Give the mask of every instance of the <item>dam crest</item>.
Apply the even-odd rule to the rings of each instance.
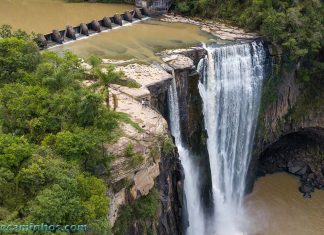
[[[116,14],[113,16],[106,16],[99,20],[93,20],[87,23],[81,23],[76,26],[72,26],[68,25],[62,30],[55,29],[50,33],[42,35],[42,34],[38,35],[37,42],[41,49],[45,49],[49,48],[83,38],[109,30],[120,27],[127,24],[140,21],[146,19],[150,16],[148,9],[145,7],[141,8],[136,8],[131,11],[127,11],[122,14]]]

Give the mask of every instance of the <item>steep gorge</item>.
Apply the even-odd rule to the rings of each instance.
[[[301,181],[300,191],[304,193],[305,197],[309,197],[311,192],[316,188],[320,189],[323,188],[324,178],[323,166],[324,168],[323,147],[324,110],[323,101],[323,81],[318,78],[312,78],[307,82],[300,81],[299,75],[299,63],[288,67],[283,62],[283,55],[279,53],[278,47],[270,44],[270,58],[273,63],[269,78],[265,83],[263,94],[253,155],[253,160],[250,169],[251,183],[256,176],[261,176],[270,173],[281,171],[285,171],[300,177]]]
[[[304,197],[309,197],[311,192],[316,188],[323,189],[323,111],[323,107],[318,97],[319,102],[315,105],[307,105],[300,117],[300,110],[302,105],[309,92],[309,84],[302,84],[297,77],[298,66],[294,69],[286,69],[282,63],[281,55],[274,55],[272,49],[273,45],[265,43],[267,61],[265,65],[265,83],[262,89],[261,107],[251,160],[247,175],[247,186],[246,191],[252,190],[254,181],[260,176],[281,171],[285,171],[300,176],[301,182],[300,191],[304,193]],[[202,101],[197,88],[200,76],[195,72],[199,62],[207,53],[203,48],[183,51],[179,54],[191,58],[194,63],[186,67],[173,66],[178,90],[180,115],[180,124],[183,140],[191,151],[195,152],[193,159],[199,165],[201,181],[200,187],[201,197],[204,213],[211,215],[214,207],[212,197],[210,164],[207,151],[205,125],[203,121]],[[319,89],[319,96],[322,97],[322,84],[316,81]],[[267,96],[270,88],[274,99],[270,101]],[[282,68],[278,72],[276,64]],[[168,116],[164,107],[164,113]],[[184,225],[189,226],[185,221]]]

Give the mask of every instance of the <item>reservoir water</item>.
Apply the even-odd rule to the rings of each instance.
[[[79,40],[56,47],[50,50],[62,53],[66,50],[71,50],[79,56],[86,58],[94,54],[103,58],[116,59],[135,59],[141,62],[145,62],[159,59],[153,54],[163,49],[182,48],[196,45],[202,42],[207,42],[212,36],[200,30],[197,26],[179,23],[167,23],[156,20],[146,20],[139,22],[126,25],[122,27],[98,34]],[[101,19],[105,16],[112,16],[116,13],[121,13],[134,8],[134,5],[120,4],[80,3],[67,3],[63,0],[0,0],[0,25],[5,24],[9,24],[15,29],[19,28],[28,32],[43,33],[48,33],[55,29],[64,29],[66,25],[76,26],[83,22],[88,22],[94,19]]]
[[[212,36],[202,31],[196,26],[188,24],[176,23],[168,23],[155,20],[147,20],[131,24],[92,36],[91,39],[87,38],[56,47],[50,50],[61,52],[65,50],[70,50],[80,56],[85,58],[93,54],[95,54],[103,58],[122,59],[130,59],[134,58],[138,61],[150,61],[160,59],[154,54],[157,52],[166,49],[170,49],[183,48],[200,44],[202,42],[207,42]]]
[[[43,33],[43,34],[51,32],[54,29],[64,29],[66,25],[76,26],[83,22],[85,23],[95,19],[101,19],[105,16],[112,16],[116,13],[122,13],[135,7],[133,5],[121,4],[84,3],[67,3],[63,0],[0,0],[0,25],[5,24],[11,25],[15,29],[21,29],[28,32]]]

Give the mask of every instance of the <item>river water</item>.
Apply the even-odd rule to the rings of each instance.
[[[43,33],[43,34],[51,32],[54,29],[64,29],[66,25],[76,26],[83,22],[84,23],[90,22],[92,20],[97,19],[101,19],[105,16],[112,16],[116,13],[122,13],[135,7],[133,5],[119,4],[84,3],[67,3],[62,0],[0,0],[0,25],[5,24],[10,24],[16,29],[20,28],[28,32]]]
[[[302,193],[298,192],[299,182],[297,177],[284,173],[278,173],[258,179],[251,194],[246,197],[245,204],[250,215],[250,222],[251,234],[262,235],[324,235],[324,190],[317,190],[312,194],[312,198],[308,199],[304,199]]]
[[[70,50],[82,57],[86,58],[90,55],[95,54],[103,58],[121,59],[122,60],[135,58],[138,61],[150,61],[160,59],[154,54],[157,52],[164,49],[171,49],[182,48],[196,45],[202,42],[207,42],[212,36],[201,31],[197,26],[179,23],[168,23],[155,20],[147,20],[131,24],[115,29],[92,36],[91,39],[88,38],[56,47],[51,50],[58,51]]]
[[[256,183],[253,193],[247,196],[244,201],[246,212],[249,216],[249,235],[303,235],[307,234],[318,235],[324,234],[324,191],[317,191],[313,193],[311,199],[304,199],[298,191],[298,178],[282,173],[260,178]],[[129,59],[134,58],[140,61],[156,60],[154,53],[160,50],[170,48],[181,48],[208,41],[213,37],[201,31],[196,26],[185,24],[172,24],[160,22],[153,20],[148,20],[96,35],[87,39],[57,47],[52,50],[60,52],[67,50],[71,50],[80,56],[87,57],[92,54],[96,54],[102,57],[117,59]],[[112,4],[66,3],[62,0],[0,0],[0,24],[10,24],[16,29],[20,28],[29,32],[47,33],[56,28],[63,28],[67,25],[77,25],[82,22],[86,22],[132,9],[133,5]],[[186,200],[190,202],[192,226],[188,228],[188,234],[200,235],[204,225],[200,219],[204,220],[197,197],[197,192],[192,188],[197,186],[197,178],[190,167],[194,167],[191,162],[183,160],[183,164],[187,164],[187,175],[191,174],[191,178],[187,177],[186,185],[187,191],[191,190]],[[231,198],[233,188],[223,188],[222,183],[218,182],[214,184],[216,192],[220,194],[222,198]],[[182,145],[180,135],[177,139],[183,158],[190,154]],[[225,153],[230,150],[228,145],[224,150],[219,147],[213,146],[215,152]],[[172,117],[176,127],[179,117]],[[172,104],[176,108],[176,97],[175,95]],[[173,128],[176,137],[179,129]],[[247,65],[244,58],[239,59],[243,61],[243,65]],[[220,178],[214,175],[215,182]],[[220,125],[218,131],[225,129]],[[219,94],[226,94],[223,89]],[[229,177],[235,176],[225,172]],[[242,200],[240,188],[240,198],[235,200]],[[218,134],[219,138],[226,135]],[[248,96],[239,96],[246,99]],[[231,84],[226,83],[225,88]],[[230,218],[226,223],[232,222]],[[234,235],[232,234],[219,234],[223,235]]]
[[[176,23],[174,24],[162,22],[155,20],[146,20],[137,23],[129,24],[119,28],[91,36],[91,38],[86,38],[62,45],[50,50],[62,53],[66,50],[70,50],[79,56],[86,58],[93,54],[95,54],[103,58],[127,60],[133,58],[140,62],[145,62],[160,59],[153,54],[164,49],[182,48],[196,45],[202,42],[207,42],[212,36],[200,30],[197,26],[186,24]],[[16,29],[20,28],[28,32],[45,33],[51,32],[54,29],[64,29],[66,25],[76,26],[83,22],[88,22],[94,19],[101,19],[105,16],[112,16],[116,13],[121,13],[134,8],[134,5],[118,4],[82,3],[67,3],[62,0],[0,0],[0,25],[5,24],[10,24]]]

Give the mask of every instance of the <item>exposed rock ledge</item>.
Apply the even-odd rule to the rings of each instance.
[[[123,132],[123,137],[119,138],[117,142],[111,145],[106,146],[107,151],[117,157],[112,163],[111,175],[110,179],[111,189],[108,196],[111,198],[110,211],[108,217],[112,225],[115,223],[121,206],[149,193],[149,192],[155,185],[160,192],[162,208],[157,222],[155,222],[154,230],[159,234],[169,235],[174,234],[181,234],[181,216],[180,216],[182,205],[182,170],[180,162],[176,155],[168,154],[165,157],[161,151],[155,151],[152,157],[153,148],[159,147],[159,136],[168,134],[168,128],[166,120],[162,115],[167,105],[165,104],[167,91],[173,76],[180,80],[179,73],[186,71],[192,72],[198,62],[206,53],[205,49],[196,47],[187,49],[171,50],[164,51],[159,54],[165,63],[159,64],[144,65],[142,64],[131,64],[123,66],[119,66],[115,69],[121,71],[125,74],[125,79],[135,81],[142,86],[139,88],[131,88],[115,85],[109,86],[111,107],[116,106],[116,111],[127,113],[134,122],[139,124],[143,131],[140,131],[127,123],[122,126]],[[142,155],[144,159],[141,163],[135,166],[131,164],[131,159],[125,155],[124,151],[125,147],[130,144],[134,145],[134,152]],[[142,231],[137,231],[136,224],[131,233],[139,234]],[[183,76],[182,80],[187,80],[188,76]],[[177,81],[182,83],[185,81]]]
[[[210,33],[215,36],[223,40],[229,40],[233,41],[244,40],[251,40],[259,38],[258,34],[245,32],[244,30],[237,27],[226,25],[226,24],[214,21],[204,21],[200,19],[193,19],[177,15],[170,15],[166,14],[161,20],[161,21],[168,22],[172,22],[187,23],[195,25],[200,26],[203,31]]]
[[[157,151],[156,156],[152,157],[151,153],[153,146],[157,146],[158,137],[162,135],[166,135],[168,131],[167,123],[163,117],[158,112],[151,108],[144,106],[141,102],[142,99],[150,100],[150,93],[146,86],[150,84],[170,79],[170,74],[153,66],[134,64],[118,67],[117,70],[123,71],[127,79],[131,79],[136,81],[143,86],[140,88],[128,88],[123,86],[111,85],[109,89],[110,95],[110,107],[114,106],[113,101],[117,99],[117,104],[116,111],[126,113],[130,116],[130,118],[142,128],[142,132],[129,124],[122,125],[123,137],[119,138],[117,142],[105,148],[117,158],[112,162],[111,177],[111,183],[115,189],[110,191],[111,202],[110,207],[109,220],[113,225],[118,215],[118,208],[129,200],[129,196],[134,200],[144,195],[148,194],[155,184],[155,180],[160,173],[159,165],[161,158],[159,151]],[[132,164],[132,158],[125,156],[125,147],[132,144],[134,153],[139,154],[144,158],[140,164],[136,165]],[[125,191],[126,186],[130,186],[130,196]],[[123,184],[119,188],[117,184]]]

